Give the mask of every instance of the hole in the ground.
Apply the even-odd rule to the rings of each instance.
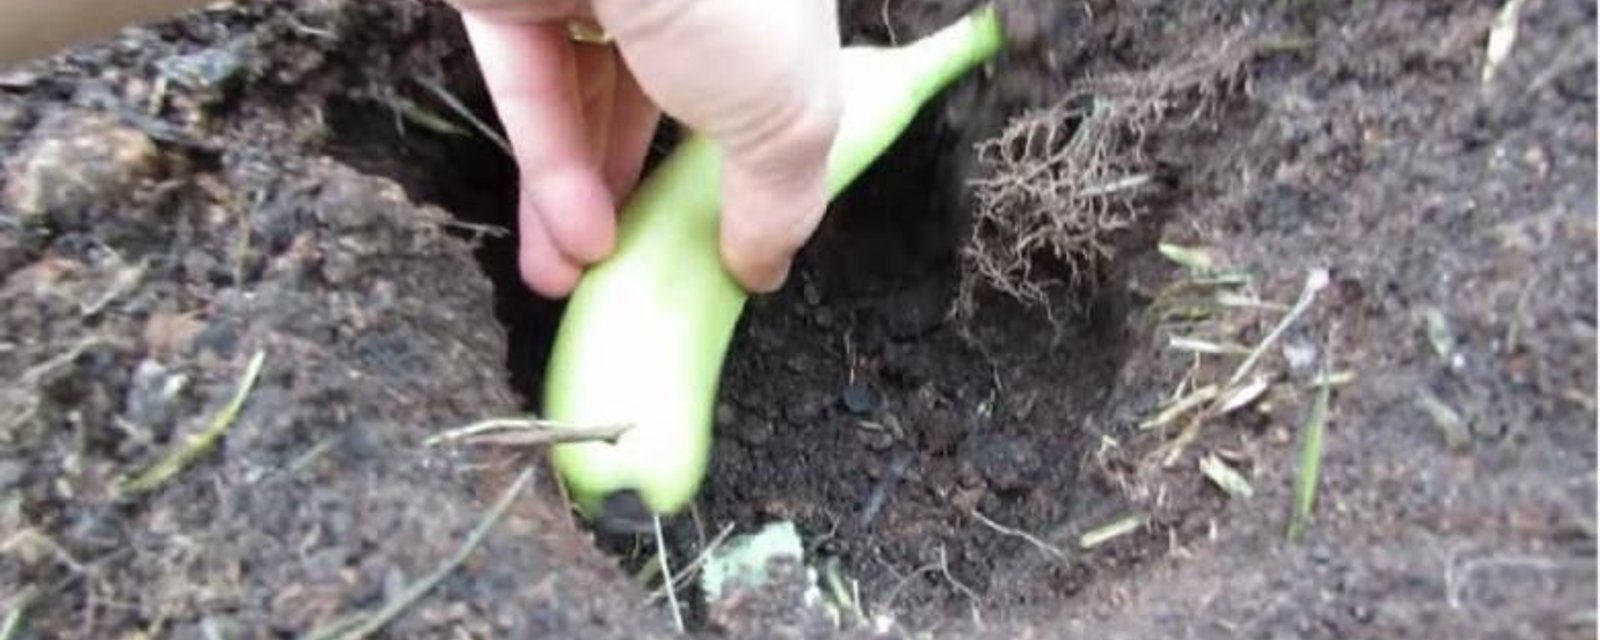
[[[993,300],[964,327],[947,318],[958,275],[957,246],[964,234],[962,191],[966,139],[933,126],[940,109],[932,107],[893,149],[840,200],[798,264],[793,281],[779,294],[752,305],[736,338],[721,390],[713,471],[699,503],[706,530],[785,518],[796,521],[819,555],[836,556],[874,609],[968,617],[967,588],[1011,604],[1054,599],[1079,588],[1083,577],[1057,566],[1026,542],[978,522],[973,511],[995,523],[1059,541],[1100,494],[1080,481],[1079,462],[1100,437],[1087,423],[1110,392],[1126,346],[1121,328],[1128,304],[1115,286],[1082,305],[1086,311],[1063,327],[1054,327],[1040,312]]]
[[[893,150],[839,199],[781,293],[753,300],[737,334],[720,391],[713,469],[697,505],[699,523],[708,534],[731,522],[743,529],[774,519],[795,520],[818,556],[837,557],[870,608],[962,620],[969,615],[968,588],[1016,614],[1082,588],[1095,572],[1079,564],[1058,565],[1024,541],[981,523],[973,516],[1059,542],[1107,512],[1094,505],[1113,491],[1084,482],[1079,463],[1101,438],[1089,423],[1111,388],[1127,345],[1121,329],[1128,301],[1115,286],[1082,307],[1088,310],[1062,329],[1037,312],[994,300],[962,330],[947,318],[958,274],[957,246],[962,236],[962,155],[971,142],[936,126],[943,104],[928,108]],[[331,152],[356,168],[397,179],[419,201],[437,203],[467,222],[515,229],[516,170],[510,158],[481,136],[449,136],[407,124],[379,102],[355,101],[330,105]],[[537,384],[561,308],[528,292],[517,276],[514,237],[484,238],[477,256],[496,287],[496,314],[510,332],[508,363],[516,388],[537,404]],[[488,98],[470,69],[450,89],[484,119],[494,121]],[[677,523],[680,558],[698,552],[691,523]]]

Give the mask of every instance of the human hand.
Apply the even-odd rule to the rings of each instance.
[[[462,10],[464,23],[519,166],[519,265],[524,281],[543,296],[562,297],[574,289],[584,266],[603,259],[614,248],[616,209],[634,187],[661,110],[717,142],[724,152],[720,244],[724,266],[749,291],[772,291],[784,282],[793,255],[817,227],[826,206],[825,162],[840,117],[839,51],[835,4],[830,1],[770,2],[758,0],[452,0]],[[573,20],[598,22],[616,45],[574,42],[566,27]]]

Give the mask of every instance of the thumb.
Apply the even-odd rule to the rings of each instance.
[[[749,291],[763,293],[777,290],[786,279],[794,255],[817,228],[827,207],[826,162],[836,131],[839,115],[837,100],[813,101],[809,109],[770,129],[753,144],[733,145],[728,149],[722,177],[720,237],[723,265]]]
[[[766,292],[781,286],[793,255],[820,220],[826,202],[825,163],[841,115],[840,54],[836,2],[824,0],[765,2],[746,0],[592,0],[599,19],[616,38],[621,53],[645,93],[667,114],[717,142],[724,152],[720,230],[721,251],[725,268],[749,291]]]

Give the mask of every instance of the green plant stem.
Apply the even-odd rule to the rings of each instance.
[[[1316,498],[1324,447],[1324,440],[1332,387],[1328,384],[1317,388],[1316,396],[1303,430],[1303,439],[1298,459],[1298,468],[1295,481],[1293,509],[1287,531],[1288,540],[1299,543],[1311,522]]]

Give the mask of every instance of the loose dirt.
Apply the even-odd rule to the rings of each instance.
[[[816,564],[893,631],[949,637],[1595,637],[1596,148],[1594,3],[1526,0],[1510,53],[1485,82],[1486,46],[1500,3],[1011,3],[1004,10],[1019,47],[945,94],[834,208],[782,291],[753,301],[734,342],[720,395],[713,469],[693,515],[668,522],[669,549],[681,564],[728,524],[742,532],[779,518],[796,522]],[[383,637],[668,637],[671,620],[634,575],[654,553],[643,541],[599,539],[573,520],[537,454],[425,445],[440,430],[536,407],[540,367],[562,305],[537,299],[514,280],[515,171],[506,155],[438,97],[441,88],[495,127],[495,119],[453,13],[435,4],[320,1],[219,6],[0,74],[0,597],[26,637],[301,637],[395,602],[444,565],[454,568],[382,628]],[[803,608],[792,583],[688,615],[697,634],[748,637],[868,636]],[[971,2],[876,0],[841,6],[848,42],[902,42],[957,17]],[[1262,389],[1225,414],[1148,425],[1173,400],[1228,380],[1320,270],[1330,281],[1240,379]],[[180,447],[224,408],[256,353],[265,365],[220,444],[154,490],[129,496],[117,483]],[[1327,372],[1335,374],[1314,518],[1302,540],[1285,538],[1306,418]],[[534,480],[458,565],[450,563],[529,462]],[[1218,462],[1247,479],[1250,496],[1228,494],[1200,468]],[[1162,255],[1161,244],[1205,254],[1204,274]],[[1226,353],[1195,354],[1196,340]]]

